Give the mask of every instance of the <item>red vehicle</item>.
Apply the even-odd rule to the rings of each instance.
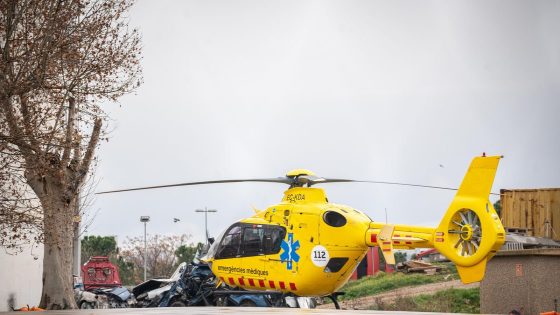
[[[109,261],[108,257],[104,256],[92,256],[81,268],[82,277],[85,290],[91,290],[101,288],[107,288],[120,287],[122,286],[117,267]]]

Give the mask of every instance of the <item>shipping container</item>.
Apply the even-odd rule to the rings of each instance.
[[[503,224],[506,230],[515,231],[515,230],[524,231],[530,236],[549,238],[560,242],[560,188],[548,188],[544,189],[516,189],[512,190],[506,189],[501,190],[501,208],[500,216]]]

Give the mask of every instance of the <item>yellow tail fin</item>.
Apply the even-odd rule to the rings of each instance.
[[[505,232],[500,220],[488,198],[495,176],[498,164],[501,157],[497,156],[479,157],[474,158],[467,172],[459,189],[440,224],[435,231],[434,246],[437,250],[456,264],[461,280],[465,283],[480,281],[484,276],[486,263],[505,242]]]

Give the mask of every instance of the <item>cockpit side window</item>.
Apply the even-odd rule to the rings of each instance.
[[[243,243],[243,251],[242,256],[255,256],[263,253],[262,240],[263,240],[264,230],[261,225],[256,227],[246,227],[244,228],[242,245]]]
[[[273,254],[277,254],[280,250],[282,240],[286,237],[286,231],[284,227],[276,226],[268,226],[265,230],[264,238],[263,243],[263,250],[265,255]]]

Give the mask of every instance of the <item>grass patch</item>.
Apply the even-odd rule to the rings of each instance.
[[[473,288],[471,289],[450,289],[441,291],[431,295],[421,295],[413,297],[399,297],[392,303],[379,302],[370,309],[379,310],[402,311],[431,312],[464,313],[480,313],[480,288]]]
[[[414,286],[426,284],[453,280],[456,279],[456,275],[452,274],[439,274],[435,275],[415,274],[407,274],[399,273],[387,274],[380,272],[376,276],[366,277],[356,281],[351,281],[339,290],[345,292],[345,296],[341,296],[341,300],[346,300],[375,294],[399,288],[410,286]]]

